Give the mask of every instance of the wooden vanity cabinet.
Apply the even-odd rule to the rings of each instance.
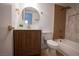
[[[33,55],[37,56],[35,55],[41,55],[41,30],[14,30],[13,32],[14,46],[14,55],[17,56],[35,56]]]

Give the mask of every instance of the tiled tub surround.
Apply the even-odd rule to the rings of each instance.
[[[73,41],[79,43],[79,6],[76,5],[74,6],[70,9],[67,10],[66,17],[66,27],[65,34],[65,38]]]
[[[57,50],[65,56],[79,56],[79,44],[74,42],[70,40],[65,39],[59,39],[55,41],[59,44],[59,48]],[[61,40],[61,42],[59,41]]]

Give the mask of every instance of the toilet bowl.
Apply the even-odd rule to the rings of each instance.
[[[46,46],[52,49],[57,49],[58,47],[58,43],[52,40],[54,39],[52,39],[53,37],[52,33],[44,33],[44,37],[43,35],[45,45],[48,45]]]
[[[57,49],[58,47],[58,43],[54,42],[56,41],[51,40],[47,40],[47,44],[49,48],[53,49]]]

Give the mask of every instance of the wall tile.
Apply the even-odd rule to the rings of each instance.
[[[65,38],[73,41],[79,43],[79,17],[78,13],[79,9],[77,7],[73,7],[72,9],[67,10],[66,19],[66,27],[65,34]],[[76,12],[76,10],[77,10],[77,11]]]

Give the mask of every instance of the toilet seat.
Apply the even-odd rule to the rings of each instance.
[[[57,49],[58,47],[58,43],[54,42],[56,41],[51,40],[47,40],[47,43],[50,48],[52,48]]]

